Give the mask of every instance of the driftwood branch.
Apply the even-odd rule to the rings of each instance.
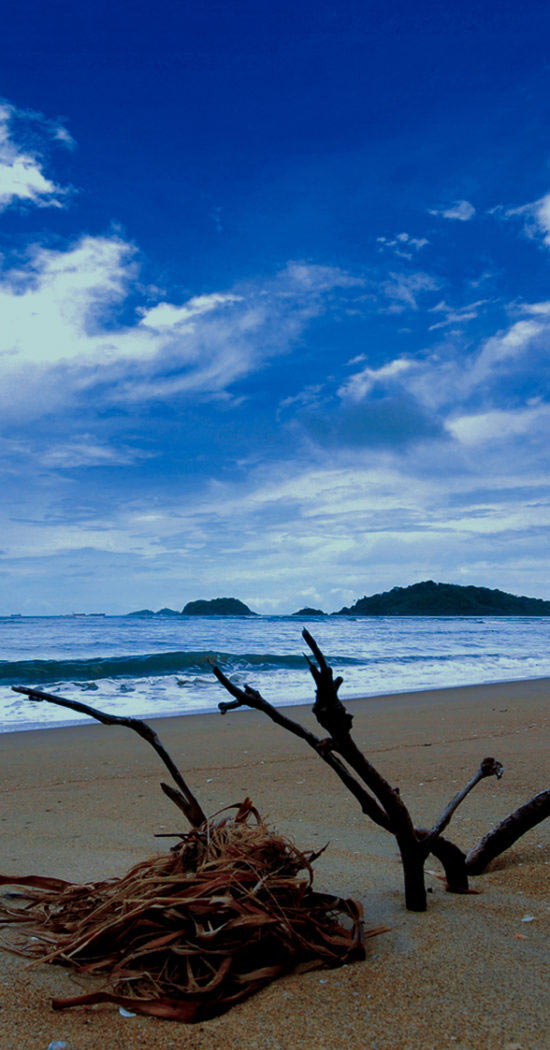
[[[193,827],[199,827],[206,821],[206,817],[198,801],[184,779],[180,771],[154,731],[147,723],[136,718],[112,715],[94,708],[79,701],[71,700],[28,687],[12,686],[13,691],[26,695],[33,700],[51,703],[89,716],[103,724],[124,726],[133,730],[153,747],[170,773],[179,790],[177,791],[168,785],[161,785],[166,794],[177,804]]]
[[[457,793],[449,803],[441,816],[434,826],[429,834],[429,839],[432,839],[440,835],[450,822],[454,813],[458,807],[480,780],[490,776],[496,776],[499,780],[503,773],[503,765],[492,757],[488,757],[483,759],[477,772],[465,786],[461,791]]]
[[[528,831],[550,816],[550,789],[546,789],[520,807],[506,818],[495,828],[482,838],[478,844],[469,852],[466,858],[466,869],[469,875],[480,875],[485,871],[489,863],[506,850]]]
[[[235,699],[231,702],[220,702],[218,706],[222,714],[240,707],[246,706],[264,713],[275,723],[306,742],[334,771],[360,804],[364,813],[380,826],[387,830],[391,829],[389,817],[376,801],[351,774],[331,748],[331,741],[321,739],[297,722],[289,718],[263,698],[258,691],[246,686],[242,689],[235,685],[215,664],[212,669],[214,674],[220,683]]]
[[[454,843],[441,835],[432,838],[430,832],[417,828],[416,833],[425,846],[425,860],[431,854],[437,858],[444,869],[446,880],[446,888],[449,892],[458,893],[469,893],[468,873],[466,869],[466,857],[463,851]]]
[[[353,718],[346,710],[338,695],[338,691],[343,681],[342,677],[334,678],[332,670],[326,662],[323,654],[310,633],[304,628],[302,635],[312,652],[317,664],[309,657],[305,656],[316,685],[316,698],[313,708],[313,712],[318,722],[330,735],[333,740],[348,737],[352,728]]]
[[[247,684],[241,689],[229,680],[217,666],[213,668],[216,678],[233,697],[232,701],[218,704],[222,713],[245,705],[265,713],[271,720],[305,741],[330,766],[361,804],[364,813],[395,836],[400,851],[404,875],[406,907],[420,912],[426,909],[426,892],[424,882],[424,864],[429,855],[433,854],[444,867],[449,891],[464,893],[469,891],[468,876],[481,874],[492,860],[511,845],[528,830],[550,815],[550,790],[544,791],[513,813],[481,840],[467,856],[455,843],[442,836],[460,804],[481,780],[490,776],[501,777],[503,770],[502,764],[492,757],[484,759],[475,775],[450,801],[439,818],[430,830],[415,827],[411,816],[397,789],[393,788],[361,751],[351,736],[353,720],[337,694],[343,678],[335,677],[321,650],[308,631],[301,632],[313,656],[305,656],[315,684],[315,701],[312,709],[317,721],[328,734],[328,739],[320,739],[298,723],[284,715]]]
[[[340,676],[334,679],[332,670],[328,665],[319,647],[308,631],[304,628],[302,635],[314,655],[317,666],[311,658],[306,657],[311,673],[316,685],[316,699],[312,709],[315,716],[324,729],[329,732],[332,748],[340,754],[376,797],[390,819],[391,829],[395,834],[402,833],[405,837],[415,835],[412,822],[399,794],[374,767],[356,745],[351,736],[353,719],[338,696],[338,690],[343,680]]]
[[[233,702],[219,704],[222,713],[240,706],[249,706],[266,714],[273,721],[307,742],[336,773],[360,802],[365,813],[378,824],[394,834],[402,857],[405,881],[405,894],[408,907],[413,910],[424,910],[426,906],[423,866],[419,861],[424,856],[409,813],[399,794],[363,755],[350,735],[352,719],[337,695],[342,679],[333,677],[332,671],[312,636],[304,629],[303,636],[317,662],[307,658],[316,686],[316,700],[313,710],[323,729],[330,733],[328,740],[322,740],[271,705],[257,691],[248,686],[241,689],[229,680],[218,667],[214,666],[213,671],[218,680],[234,698]],[[350,773],[348,767],[361,779],[367,790]]]

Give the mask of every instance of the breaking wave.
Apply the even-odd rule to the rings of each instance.
[[[90,659],[9,661],[0,662],[0,681],[12,684],[34,684],[65,681],[94,681],[109,678],[140,678],[178,674],[178,673],[197,674],[210,671],[212,664],[218,664],[230,672],[252,670],[260,671],[304,669],[306,665],[303,655],[255,654],[235,654],[211,651],[199,651],[193,652],[176,651],[172,652]],[[338,657],[338,665],[358,665],[365,661],[352,657]]]

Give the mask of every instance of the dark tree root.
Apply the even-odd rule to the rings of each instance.
[[[435,856],[444,868],[448,891],[456,893],[470,893],[468,877],[482,874],[490,862],[509,848],[520,837],[550,815],[550,788],[543,791],[506,818],[490,832],[467,854],[442,834],[460,805],[482,779],[493,776],[500,780],[504,767],[493,757],[484,758],[474,776],[453,798],[430,830],[415,827],[411,815],[398,790],[392,787],[358,748],[351,735],[353,718],[337,695],[343,678],[335,677],[321,650],[308,631],[304,630],[302,635],[312,654],[306,657],[317,690],[312,712],[328,737],[320,738],[281,712],[249,686],[238,687],[215,665],[212,671],[234,700],[218,704],[222,713],[244,706],[260,711],[281,727],[304,740],[332,769],[360,804],[362,811],[377,824],[395,836],[402,860],[406,908],[415,911],[426,911],[427,898],[424,882],[424,867],[429,854]]]

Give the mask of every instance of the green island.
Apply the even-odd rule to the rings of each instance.
[[[362,598],[349,607],[342,608],[336,615],[355,616],[542,616],[550,616],[550,601],[513,595],[498,589],[441,583],[428,580],[405,587],[395,587],[389,591]]]

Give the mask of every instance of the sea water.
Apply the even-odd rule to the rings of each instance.
[[[70,617],[0,617],[0,732],[86,722],[82,716],[46,703],[33,702],[11,690],[12,685],[34,686],[117,714],[153,717],[215,711],[220,700],[229,698],[213,676],[211,665],[216,662],[239,686],[247,682],[277,706],[305,702],[313,698],[313,685],[303,653],[307,650],[300,631],[306,625],[337,673],[343,676],[342,698],[451,686],[550,676],[550,617],[319,617],[305,620],[295,617],[166,617],[150,618],[77,615]]]

